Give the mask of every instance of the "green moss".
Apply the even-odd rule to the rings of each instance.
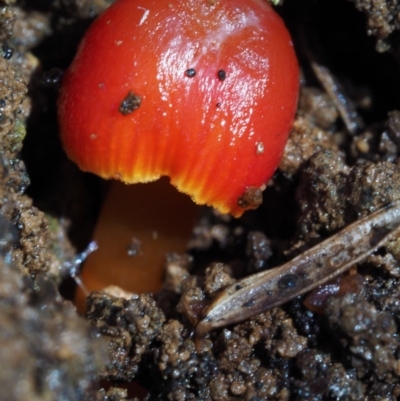
[[[24,139],[26,135],[26,128],[23,122],[22,122],[18,119],[16,119],[15,124],[13,131],[13,135],[14,135],[16,142],[22,142]]]

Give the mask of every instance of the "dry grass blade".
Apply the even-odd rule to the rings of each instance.
[[[254,315],[286,302],[328,281],[347,270],[353,265],[362,261],[387,241],[400,233],[400,200],[359,220],[345,228],[333,236],[301,254],[289,262],[279,267],[253,275],[238,281],[227,288],[213,300],[206,310],[203,319],[197,326],[197,334],[201,336],[213,329],[242,321]]]

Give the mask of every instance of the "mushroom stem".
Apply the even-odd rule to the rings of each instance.
[[[126,185],[120,182],[113,182],[108,193],[93,236],[94,241],[98,244],[99,249],[91,254],[86,261],[82,271],[81,279],[85,287],[90,291],[100,290],[111,285],[116,285],[129,292],[137,293],[150,292],[155,292],[160,288],[165,260],[165,255],[170,252],[184,252],[199,212],[200,208],[193,203],[189,197],[179,192],[170,184],[168,178],[163,178],[155,182],[144,184]],[[76,305],[81,309],[85,296],[79,288],[76,297]]]

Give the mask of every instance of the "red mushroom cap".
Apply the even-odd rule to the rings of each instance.
[[[296,110],[299,82],[298,65],[289,34],[281,19],[265,0],[117,0],[91,26],[80,45],[76,57],[64,76],[59,101],[59,121],[62,141],[67,154],[83,170],[95,173],[105,178],[117,178],[127,183],[154,181],[165,174],[180,191],[189,194],[196,203],[210,205],[225,213],[240,216],[244,210],[253,206],[249,192],[263,187],[278,166]]]

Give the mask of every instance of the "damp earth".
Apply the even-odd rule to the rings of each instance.
[[[225,401],[385,400],[394,401],[400,397],[400,239],[393,238],[345,274],[357,277],[341,291],[329,294],[316,312],[305,306],[306,294],[237,324],[213,330],[198,344],[194,327],[208,303],[223,289],[243,277],[282,265],[348,226],[400,198],[400,12],[398,3],[388,0],[281,0],[276,7],[291,31],[302,70],[299,109],[279,168],[262,193],[263,203],[237,220],[204,208],[194,229],[185,254],[166,255],[165,280],[162,289],[156,294],[127,294],[116,288],[90,294],[85,317],[77,313],[72,301],[76,285],[70,271],[90,242],[107,185],[102,180],[81,172],[66,157],[59,142],[55,108],[61,73],[70,63],[80,40],[92,20],[113,1],[109,0],[0,0],[0,254],[0,401],[46,400]],[[129,97],[126,107],[128,112],[138,104]],[[221,70],[218,76],[223,81],[226,73]],[[268,144],[262,144],[262,151],[268,151]]]

